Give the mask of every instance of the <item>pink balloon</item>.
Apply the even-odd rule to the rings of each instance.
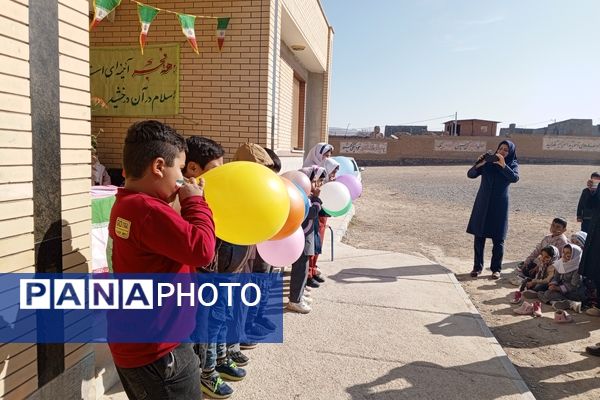
[[[302,188],[308,197],[311,192],[311,183],[309,178],[303,173],[299,171],[288,171],[280,175],[288,179]]]
[[[305,239],[302,227],[299,227],[293,234],[280,240],[271,241],[267,241],[257,244],[257,250],[263,260],[273,266],[280,267],[289,266],[299,258],[304,249]]]
[[[345,185],[348,189],[350,193],[352,201],[360,197],[363,189],[362,184],[354,175],[343,175],[336,178],[336,182],[339,182]]]

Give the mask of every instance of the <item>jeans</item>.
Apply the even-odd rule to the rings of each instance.
[[[191,344],[183,343],[166,355],[152,363],[141,367],[131,368],[116,368],[125,391],[130,400],[157,400],[180,399],[198,400],[202,398],[198,358],[194,352]]]
[[[200,366],[203,373],[209,373],[215,370],[217,364],[217,360],[225,359],[227,356],[227,345],[224,343],[202,343],[198,345],[198,357],[200,357]]]
[[[493,243],[492,256],[490,268],[491,268],[492,272],[500,272],[501,270],[504,251],[504,239],[492,239]],[[474,265],[473,269],[480,272],[483,268],[483,262],[486,237],[474,237]]]
[[[301,301],[305,286],[308,275],[309,260],[308,259],[309,256],[302,254],[297,261],[292,264],[290,284],[290,288],[289,301],[296,303],[298,303]]]

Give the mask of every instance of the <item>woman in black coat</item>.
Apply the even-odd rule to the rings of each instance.
[[[495,154],[496,161],[486,161],[486,154],[480,156],[474,166],[468,171],[467,176],[472,179],[482,176],[480,187],[476,197],[472,212],[466,232],[474,235],[474,265],[470,276],[475,277],[481,274],[483,267],[484,250],[486,238],[492,239],[493,245],[491,265],[492,279],[500,279],[500,274],[504,249],[504,241],[508,230],[509,184],[519,181],[519,168],[514,143],[507,140],[500,142]]]

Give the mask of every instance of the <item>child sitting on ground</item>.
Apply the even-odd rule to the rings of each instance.
[[[581,248],[583,249],[584,248],[587,237],[587,233],[582,231],[581,231],[574,233],[571,235],[570,242],[573,244],[577,245]]]
[[[577,312],[581,312],[581,302],[582,298],[581,287],[581,277],[578,272],[579,265],[582,254],[582,250],[579,246],[572,244],[567,244],[563,249],[563,254],[562,259],[558,260],[554,265],[556,272],[546,291],[538,293],[540,300],[548,304],[552,304],[556,310],[563,310],[572,309]]]
[[[541,250],[541,254],[537,259],[538,261],[537,272],[534,278],[526,278],[522,284],[520,290],[525,297],[538,298],[537,292],[546,291],[555,274],[555,268],[554,264],[559,258],[559,249],[555,246],[546,246]]]
[[[535,277],[538,271],[541,261],[539,257],[542,250],[548,246],[554,246],[561,251],[568,242],[565,233],[567,226],[567,221],[562,218],[558,217],[553,219],[550,228],[550,235],[545,236],[528,257],[519,267],[520,271],[519,275],[523,278],[531,278]],[[522,282],[516,282],[517,285]],[[556,256],[560,257],[561,253]]]

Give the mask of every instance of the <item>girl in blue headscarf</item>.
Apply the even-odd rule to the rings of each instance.
[[[509,200],[508,191],[510,183],[516,183],[519,179],[519,167],[517,159],[515,145],[511,141],[505,140],[500,143],[495,153],[497,161],[493,162],[485,160],[485,154],[479,157],[474,166],[469,169],[467,176],[472,179],[482,176],[480,187],[476,197],[472,212],[466,232],[474,235],[474,265],[470,276],[475,277],[481,274],[483,267],[484,250],[486,238],[492,239],[493,243],[492,257],[491,261],[492,279],[499,279],[504,251],[504,241],[506,237],[508,226],[508,216]]]

